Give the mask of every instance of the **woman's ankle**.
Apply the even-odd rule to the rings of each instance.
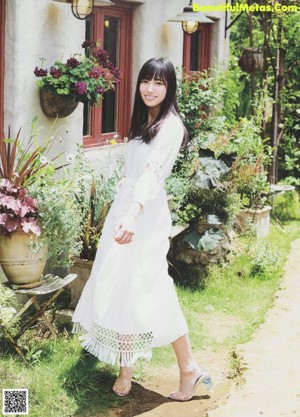
[[[184,375],[188,375],[187,376],[192,374],[201,372],[202,370],[200,366],[194,363],[193,363],[180,368],[180,374]]]
[[[120,367],[119,372],[119,377],[123,378],[130,379],[132,378],[133,370],[133,368],[125,367]]]

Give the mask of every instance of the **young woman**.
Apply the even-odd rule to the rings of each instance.
[[[171,226],[171,220],[164,185],[164,181],[170,173],[180,149],[187,139],[187,133],[179,116],[176,100],[176,77],[175,70],[171,62],[164,58],[152,58],[145,63],[141,69],[138,78],[130,131],[125,160],[125,175],[106,220],[90,278],[85,287],[73,316],[74,332],[84,332],[80,339],[84,347],[102,361],[120,366],[120,372],[113,389],[118,396],[126,396],[130,392],[133,367],[138,359],[151,359],[151,348],[172,343],[177,359],[180,372],[180,384],[178,390],[170,394],[171,398],[178,401],[186,401],[191,399],[197,386],[202,382],[206,385],[210,383],[210,376],[195,363],[189,342],[187,325],[178,302],[176,291],[172,279],[168,274],[167,256]]]

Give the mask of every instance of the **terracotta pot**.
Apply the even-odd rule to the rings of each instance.
[[[66,96],[53,94],[47,90],[40,88],[40,101],[42,109],[45,115],[49,117],[54,117],[63,118],[68,116],[75,110],[78,105],[78,101],[71,96]]]
[[[257,48],[253,48],[249,47],[251,48],[244,48],[238,62],[241,69],[246,72],[250,73],[255,72],[260,69],[262,68],[263,62],[263,58],[262,51]]]
[[[2,269],[8,280],[15,285],[25,288],[32,288],[40,285],[40,280],[46,263],[47,251],[45,247],[42,248],[36,253],[31,250],[29,246],[29,242],[38,243],[39,239],[34,233],[25,233],[19,230],[13,232],[7,236],[0,236],[0,262]]]

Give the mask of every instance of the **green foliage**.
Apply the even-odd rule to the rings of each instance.
[[[186,234],[184,240],[189,243],[192,248],[206,251],[210,251],[216,248],[218,244],[219,241],[224,237],[224,233],[218,229],[213,229],[213,228],[208,230],[203,234],[205,235],[201,235],[196,231],[192,231]]]
[[[263,243],[258,245],[254,253],[251,257],[250,267],[250,275],[262,277],[264,279],[271,278],[271,275],[276,269],[280,260],[280,256],[278,251],[271,246],[269,242]]]
[[[80,253],[81,248],[80,233],[81,215],[80,208],[75,198],[75,190],[73,180],[68,171],[65,178],[57,179],[54,171],[50,165],[46,173],[36,178],[34,183],[28,188],[31,195],[37,199],[39,204],[39,210],[38,214],[42,229],[41,237],[48,250],[48,262],[50,268],[59,267],[67,267],[72,262],[72,258]]]
[[[231,223],[235,214],[239,211],[240,207],[239,196],[233,192],[229,189],[227,190],[224,185],[224,188],[207,190],[203,188],[195,187],[191,187],[188,194],[190,201],[197,206],[200,207],[203,213],[213,214],[219,217],[223,223],[227,224]]]
[[[290,176],[290,182],[295,185],[300,175],[299,153],[300,125],[298,112],[300,95],[300,82],[299,78],[300,64],[299,48],[300,38],[300,20],[299,13],[260,12],[252,14],[253,24],[253,38],[254,46],[264,50],[265,56],[265,64],[268,74],[263,81],[263,71],[255,73],[255,86],[262,96],[265,95],[265,120],[266,124],[265,137],[272,136],[274,120],[271,120],[272,112],[271,106],[274,102],[276,61],[278,47],[284,49],[284,86],[278,100],[282,115],[278,132],[282,134],[279,145],[278,154],[278,176],[279,180]],[[236,63],[242,49],[250,44],[248,15],[244,13],[237,20],[230,30],[231,70],[236,71]],[[237,81],[242,87],[240,95],[241,105],[237,113],[238,117],[250,117],[252,108],[249,104],[251,99],[250,82],[250,75],[244,73],[238,77]],[[300,7],[300,1],[296,0],[294,4]],[[233,12],[232,19],[238,16]]]
[[[210,157],[211,158],[200,158],[201,167],[195,174],[192,180],[193,187],[203,188],[208,190],[216,187],[220,185],[220,181],[221,177],[229,171],[229,169],[225,163],[221,160],[218,160],[214,158]]]
[[[274,209],[273,211],[276,217],[281,221],[293,220],[298,218],[300,209],[299,196],[296,191],[289,191],[275,197],[274,202]]]
[[[225,125],[226,121],[221,111],[226,92],[223,81],[227,78],[222,68],[216,66],[208,72],[198,72],[191,76],[184,73],[179,82],[179,86],[177,98],[180,114],[189,134],[189,139],[199,146],[203,146],[208,141],[210,133],[214,135],[221,133]]]
[[[81,233],[82,249],[80,253],[81,258],[90,260],[94,260],[96,255],[98,244],[103,228],[106,216],[110,208],[117,190],[121,177],[121,170],[123,163],[123,159],[117,160],[114,164],[108,163],[106,167],[102,170],[100,174],[97,174],[90,168],[84,155],[82,146],[78,146],[76,159],[77,163],[75,170],[77,184],[76,195],[76,199],[79,205],[82,219],[80,227]]]
[[[172,203],[172,219],[174,223],[179,224],[189,223],[192,219],[196,217],[201,213],[201,209],[195,204],[190,201],[188,197],[188,192],[190,187],[190,183],[189,178],[179,172],[173,174],[167,178],[165,185],[167,193],[173,196]]]
[[[243,204],[249,207],[257,208],[263,206],[269,191],[269,185],[266,168],[270,160],[269,156],[271,149],[265,145],[260,135],[260,117],[259,112],[253,117],[241,119],[231,131],[227,135],[219,136],[214,142],[209,145],[217,157],[223,154],[231,155],[233,161],[231,167],[227,180],[235,190],[241,194]]]
[[[211,205],[209,200],[214,200],[214,207],[209,213],[215,214],[230,222],[234,211],[232,204],[234,190],[226,184],[226,174],[229,169],[228,161],[215,158],[213,153],[210,149],[210,145],[216,141],[219,137],[223,137],[228,128],[229,122],[224,114],[223,102],[230,87],[226,88],[226,78],[228,74],[220,66],[212,69],[208,72],[198,73],[192,76],[184,74],[179,83],[178,101],[181,116],[188,130],[190,142],[186,148],[178,157],[171,176],[167,182],[167,191],[175,196],[174,201],[175,221],[181,222],[188,222],[199,215]],[[233,106],[230,111],[228,106],[227,113],[233,117]],[[216,203],[217,195],[222,199],[220,204]],[[203,192],[204,189],[211,190],[207,193]]]
[[[15,320],[11,322],[12,319],[17,312],[14,306],[17,304],[16,295],[11,289],[0,284],[0,341],[5,334],[5,329],[9,330],[10,334],[14,335],[18,330],[19,319]]]

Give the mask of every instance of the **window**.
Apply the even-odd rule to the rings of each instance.
[[[5,34],[5,0],[0,0],[0,135],[4,135],[4,80],[4,48],[5,42],[4,44]]]
[[[120,77],[121,81],[114,92],[106,93],[99,107],[91,107],[87,104],[84,105],[83,142],[85,147],[92,147],[105,144],[107,139],[111,139],[117,133],[120,139],[127,135],[130,120],[131,110],[131,89],[132,67],[132,7],[127,5],[123,6],[116,5],[108,8],[102,7],[95,7],[92,18],[86,22],[86,40],[102,40],[101,46],[109,52],[112,63],[120,69]]]
[[[211,33],[212,25],[209,24],[205,25],[199,25],[198,31],[190,35],[184,34],[184,43],[183,62],[183,66],[186,70],[188,72],[202,71],[209,68],[210,64],[211,54]]]

